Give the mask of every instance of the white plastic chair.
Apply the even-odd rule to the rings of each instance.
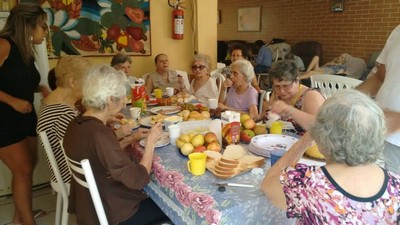
[[[63,140],[60,141],[60,142],[69,168],[71,172],[73,178],[77,183],[86,188],[88,188],[97,214],[100,225],[109,225],[104,209],[93,173],[88,159],[84,159],[78,162],[68,157],[66,154],[62,144]],[[85,181],[78,177],[75,173],[77,173],[85,176],[86,181]]]
[[[68,207],[68,201],[69,189],[70,185],[65,183],[63,179],[56,160],[51,146],[47,135],[45,131],[39,133],[40,137],[48,158],[52,170],[56,178],[57,182],[51,181],[52,188],[57,194],[56,210],[55,217],[55,225],[68,225],[69,215],[67,211]]]
[[[271,91],[269,91],[263,90],[263,92],[259,95],[261,95],[259,101],[259,114],[261,114],[263,109],[263,102],[264,98],[268,103],[270,97]]]
[[[319,88],[321,92],[321,93],[325,98],[329,98],[330,97],[336,92],[339,90],[344,89],[348,89],[353,88],[357,86],[362,83],[362,81],[357,79],[347,77],[343,76],[334,75],[326,74],[321,74],[319,75],[314,75],[310,77],[311,81],[311,86],[314,88]]]
[[[217,69],[221,69],[226,67],[226,65],[227,64],[218,62],[217,65]]]
[[[181,75],[184,81],[184,82],[187,92],[190,88],[190,84],[188,76],[188,73],[185,71],[179,70],[175,70],[177,73]]]
[[[217,85],[218,89],[218,96],[221,96],[222,84],[225,80],[226,79],[225,76],[224,76],[220,73],[211,73],[211,78],[215,80],[216,80],[218,87]],[[224,98],[226,93],[224,93],[223,99]]]

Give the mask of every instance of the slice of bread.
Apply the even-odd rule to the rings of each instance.
[[[243,147],[239,145],[228,145],[225,150],[223,154],[223,157],[227,159],[237,160],[238,159],[244,156],[246,152],[245,151]]]
[[[239,161],[238,160],[234,160],[227,158],[226,158],[223,156],[219,161],[219,163],[229,164],[234,165],[238,165],[239,163]]]
[[[265,158],[263,157],[250,155],[246,155],[244,156],[237,161],[241,162],[239,163],[245,167],[250,168],[260,167],[264,165],[265,161]]]
[[[212,151],[210,150],[207,150],[203,152],[207,155],[207,161],[210,160],[219,161],[221,159],[222,155],[220,152]]]

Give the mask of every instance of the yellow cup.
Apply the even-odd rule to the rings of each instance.
[[[154,89],[154,93],[156,98],[162,98],[163,93],[161,92],[163,92],[162,89]]]
[[[206,163],[206,159],[207,155],[205,153],[197,152],[195,153],[193,153],[189,154],[189,160],[187,163],[188,170],[194,175],[201,175],[205,173]]]
[[[283,125],[282,121],[276,121],[272,123],[270,127],[270,133],[273,134],[282,134]]]

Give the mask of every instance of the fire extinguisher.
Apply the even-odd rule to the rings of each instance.
[[[183,39],[184,29],[184,11],[176,7],[172,12],[172,38],[180,40]]]

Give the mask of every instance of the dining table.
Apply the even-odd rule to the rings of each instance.
[[[295,220],[286,218],[286,212],[276,207],[266,198],[261,189],[261,183],[266,173],[270,167],[270,159],[266,157],[265,164],[255,170],[248,170],[229,179],[220,179],[214,176],[212,172],[206,170],[205,174],[197,176],[191,174],[188,170],[188,157],[182,154],[178,148],[170,144],[156,148],[153,160],[152,171],[150,182],[144,189],[145,193],[156,203],[171,220],[175,225],[205,225],[209,224],[216,225],[239,225],[294,224]],[[136,144],[128,151],[136,157],[140,158],[143,152],[143,146]],[[221,184],[232,183],[249,185],[253,187],[224,186],[224,188],[219,188]],[[128,109],[125,109],[124,114],[128,116]],[[246,150],[248,145],[241,144]],[[147,113],[143,116],[148,116],[151,114]]]

